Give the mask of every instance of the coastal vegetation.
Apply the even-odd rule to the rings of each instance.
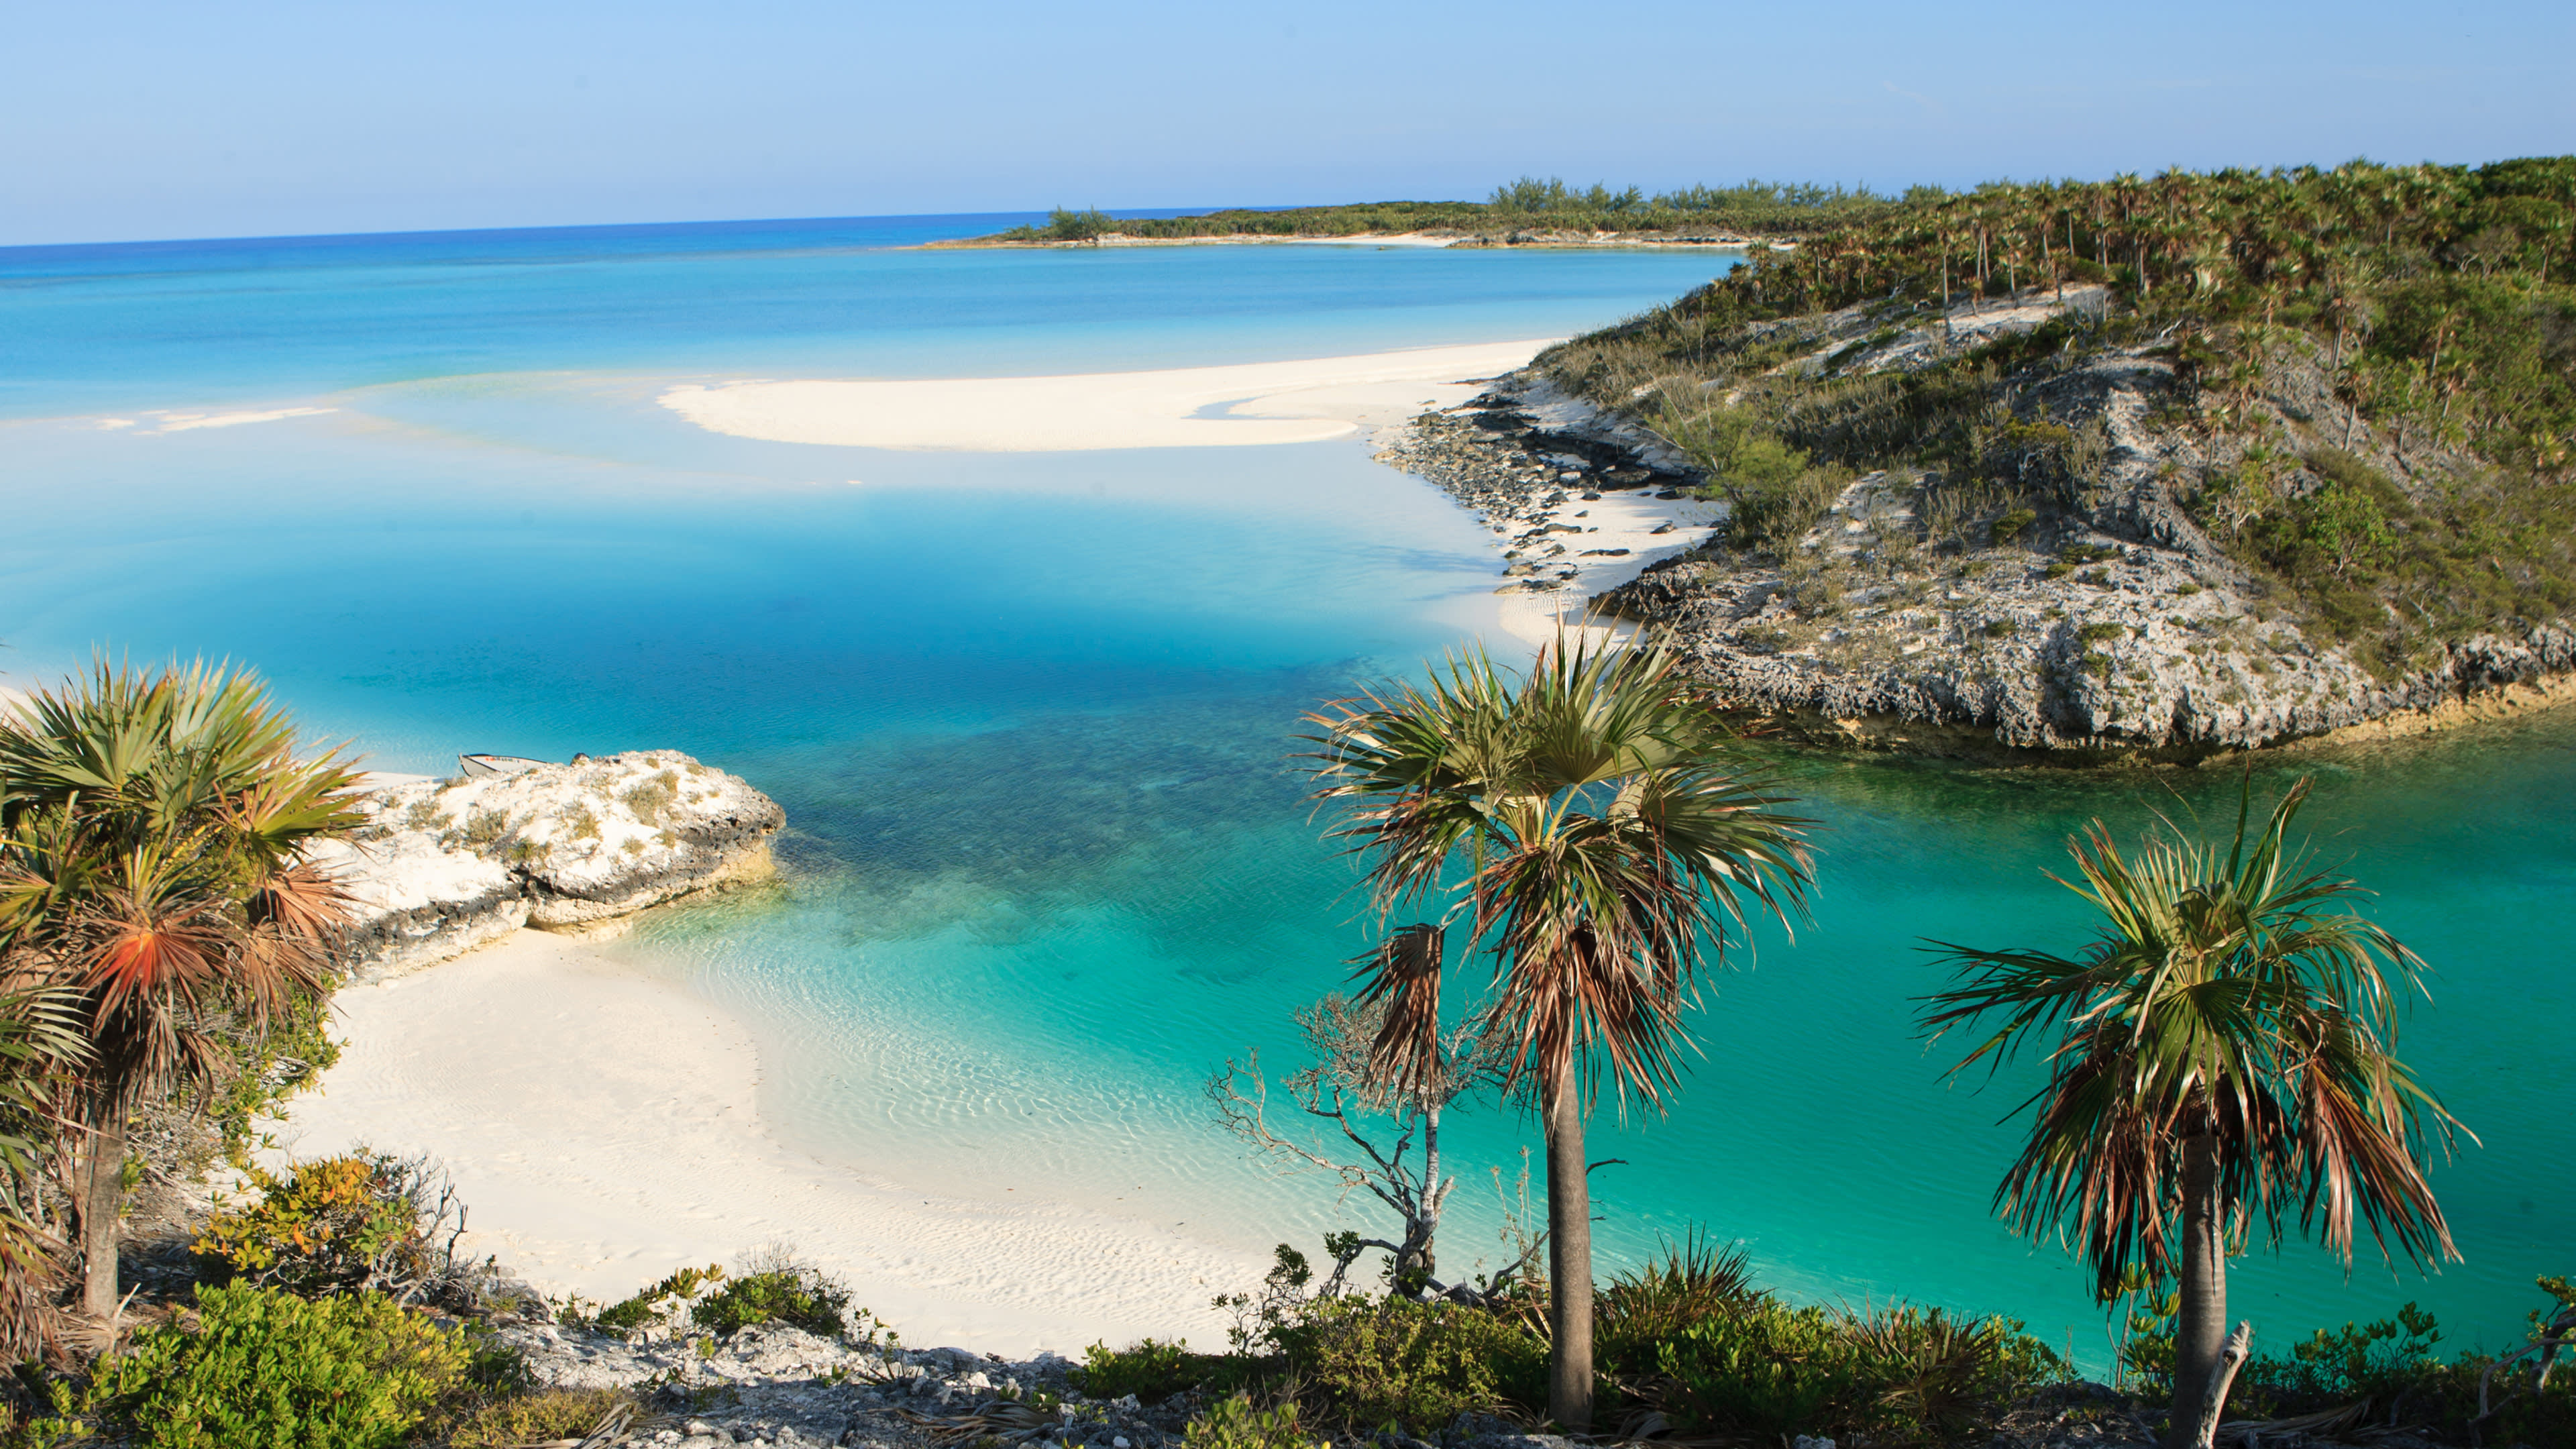
[[[1802,913],[1813,866],[1801,819],[1725,754],[1726,733],[1678,689],[1673,655],[1659,649],[1596,647],[1558,636],[1517,679],[1480,653],[1453,659],[1424,685],[1400,684],[1313,713],[1318,800],[1349,807],[1336,833],[1364,864],[1379,918],[1436,899],[1439,918],[1396,929],[1366,966],[1362,1001],[1387,1008],[1368,1060],[1370,1075],[1401,1091],[1448,1079],[1455,1058],[1440,1007],[1453,922],[1467,950],[1491,953],[1495,988],[1477,1032],[1503,1043],[1502,1084],[1531,1093],[1544,1129],[1548,1213],[1550,1418],[1580,1431],[1592,1423],[1592,1264],[1585,1120],[1605,1069],[1618,1090],[1657,1106],[1677,1084],[1675,1056],[1702,965],[1739,943],[1748,906],[1782,918]]]
[[[2463,167],[2371,165],[2117,177],[2105,182],[2002,183],[1906,203],[1856,225],[1772,251],[1669,306],[1554,349],[1537,366],[1569,389],[1643,423],[1687,457],[1734,507],[1725,544],[1748,556],[1795,560],[1805,536],[1860,474],[1883,471],[1901,488],[1916,546],[1937,556],[2088,542],[2101,535],[2212,559],[2383,679],[2428,667],[2448,644],[2485,629],[2518,633],[2576,603],[2576,547],[2564,525],[2576,455],[2576,157]],[[2110,462],[2125,449],[2152,477],[2114,479]],[[2137,412],[2106,411],[2106,390],[2138,396]]]
[[[1900,195],[1880,195],[1865,189],[1750,180],[1733,186],[1693,186],[1649,195],[1639,188],[1573,187],[1556,178],[1523,177],[1496,188],[1485,201],[1397,201],[1285,208],[1233,208],[1171,218],[1112,218],[1097,210],[1054,210],[1045,226],[1023,225],[981,240],[1024,243],[1092,241],[1113,231],[1122,237],[1159,240],[1328,237],[1425,233],[1506,241],[1519,234],[1657,236],[1696,240],[1809,237],[1861,226],[1946,195],[1937,187],[1914,187]]]
[[[279,1038],[313,1034],[328,984],[330,933],[343,914],[339,889],[302,857],[305,844],[355,821],[343,798],[356,776],[336,755],[299,760],[294,727],[253,676],[205,666],[142,671],[102,661],[72,685],[38,694],[0,723],[0,961],[17,990],[20,1142],[43,1141],[51,1174],[23,1173],[6,1242],[13,1343],[24,1350],[43,1338],[41,1292],[57,1270],[57,1204],[76,1218],[86,1314],[110,1318],[120,1302],[116,1242],[127,1193],[128,1127],[174,1100],[239,1110],[304,1073],[280,1060]]]
[[[1593,1308],[1596,1432],[1605,1437],[1769,1444],[1801,1434],[1876,1445],[2101,1441],[2139,1443],[2165,1417],[2169,1433],[2196,1433],[2193,1416],[2158,1413],[2176,1401],[2174,1294],[2148,1295],[2134,1311],[2112,1384],[2086,1384],[2057,1350],[2009,1319],[1961,1317],[1915,1306],[1793,1305],[1750,1281],[1742,1254],[1695,1236],[1599,1285]],[[1222,1422],[1260,1405],[1298,1426],[1299,1441],[1368,1442],[1392,1430],[1416,1438],[1469,1434],[1475,1422],[1546,1423],[1550,1339],[1544,1281],[1476,1303],[1354,1288],[1322,1293],[1303,1255],[1283,1249],[1255,1317],[1224,1354],[1149,1339],[1122,1349],[1093,1345],[1074,1384],[1091,1397],[1181,1403]],[[2231,1422],[2261,1437],[2397,1427],[2447,1443],[2555,1445],[2576,1433],[2576,1389],[2533,1372],[2532,1360],[2576,1340],[2576,1287],[2545,1277],[2527,1346],[2504,1354],[2440,1352],[2441,1327],[2410,1303],[2384,1320],[2321,1330],[2249,1357],[2234,1378]]]

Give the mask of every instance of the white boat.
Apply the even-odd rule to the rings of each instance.
[[[474,778],[517,774],[547,763],[536,759],[485,754],[462,754],[458,756],[464,777]]]

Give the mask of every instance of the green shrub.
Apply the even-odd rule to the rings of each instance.
[[[1652,1369],[1659,1346],[1698,1322],[1740,1311],[1761,1296],[1751,1284],[1747,1256],[1741,1248],[1719,1248],[1695,1232],[1637,1270],[1617,1274],[1595,1298],[1595,1356],[1603,1372],[1617,1378]]]
[[[2303,497],[2291,501],[2278,513],[2257,522],[2252,535],[2265,560],[2293,581],[2323,576],[2371,578],[2395,562],[2399,542],[2384,506],[2368,492],[2330,481]]]
[[[1835,1350],[1832,1316],[1821,1308],[1794,1310],[1768,1301],[1752,1311],[1715,1317],[1692,1325],[1659,1347],[1656,1371],[1672,1385],[1662,1408],[1684,1432],[1752,1433],[1767,1438],[1823,1427],[1840,1419],[1859,1395],[1853,1366]]]
[[[1428,1303],[1354,1298],[1318,1299],[1301,1322],[1282,1328],[1277,1336],[1292,1370],[1349,1424],[1373,1428],[1394,1421],[1421,1429],[1437,1429],[1465,1410],[1489,1410],[1505,1399],[1525,1404],[1544,1403],[1547,1348],[1543,1341],[1493,1313],[1445,1301]]]
[[[2015,507],[2003,513],[1992,522],[1989,531],[1992,544],[1997,547],[2004,547],[2016,542],[2037,519],[2036,511],[2027,507]]]
[[[340,1044],[330,1037],[328,997],[317,996],[280,1001],[272,1012],[265,1032],[252,1030],[243,1022],[214,1034],[228,1061],[226,1070],[197,1099],[197,1106],[217,1132],[221,1158],[246,1169],[263,1118],[281,1115],[283,1102],[315,1084],[340,1058]]]
[[[1961,1320],[1939,1311],[1902,1307],[1860,1317],[1821,1307],[1792,1308],[1765,1297],[1733,1312],[1699,1320],[1659,1348],[1654,1369],[1670,1386],[1659,1405],[1684,1433],[1752,1434],[1767,1439],[1794,1433],[1857,1434],[1880,1440],[1946,1440],[1966,1431],[1982,1414],[2065,1372],[2056,1355],[2009,1320]]]
[[[722,1338],[746,1326],[778,1321],[815,1334],[837,1338],[849,1333],[849,1292],[843,1284],[809,1265],[798,1265],[773,1268],[736,1277],[690,1307],[692,1324]]]
[[[2527,1354],[2489,1384],[2490,1418],[2476,1421],[2480,1382],[2497,1361],[2494,1355],[2470,1351],[2445,1362],[2435,1351],[2443,1336],[2433,1316],[2410,1301],[2388,1319],[2318,1331],[2291,1345],[2288,1355],[2259,1354],[2245,1366],[2231,1403],[2249,1417],[2277,1417],[2320,1411],[2367,1398],[2394,1422],[2427,1427],[2448,1441],[2541,1445],[2576,1443],[2576,1383],[2561,1372],[2546,1389],[2537,1384],[2535,1357]],[[2547,1321],[2576,1310],[2576,1286],[2545,1276],[2538,1285],[2556,1301],[2551,1308],[2532,1314],[2532,1341],[2543,1338]],[[2149,1354],[2170,1372],[2170,1316],[2156,1317],[2174,1303],[2170,1294],[2134,1322],[2151,1329]],[[2149,1379],[2150,1390],[2165,1389],[2170,1376]]]
[[[1297,1405],[1291,1401],[1266,1410],[1255,1409],[1248,1395],[1239,1393],[1213,1404],[1207,1413],[1190,1421],[1183,1434],[1189,1449],[1328,1449],[1328,1441],[1307,1438],[1299,1432]]]
[[[242,1284],[197,1289],[195,1324],[145,1327],[124,1354],[99,1360],[81,1404],[56,1406],[126,1433],[143,1449],[384,1449],[400,1443],[438,1400],[464,1383],[470,1358],[462,1337],[371,1293],[308,1301],[269,1287]]]
[[[1148,1337],[1124,1350],[1112,1350],[1099,1341],[1086,1350],[1084,1365],[1074,1373],[1075,1386],[1094,1399],[1114,1399],[1133,1394],[1142,1403],[1155,1404],[1184,1391],[1231,1379],[1237,1361],[1224,1357],[1189,1352],[1184,1341],[1161,1342]]]
[[[2088,644],[2121,638],[2129,632],[2122,624],[2107,622],[2094,622],[2082,626],[2078,631],[2079,638]]]
[[[1079,211],[1058,207],[1052,210],[1044,235],[1055,240],[1074,241],[1091,241],[1115,229],[1117,224],[1109,215],[1095,208],[1086,208]]]
[[[2433,1350],[2442,1337],[2433,1316],[2409,1301],[2391,1318],[2364,1325],[2348,1322],[2339,1331],[2317,1330],[2306,1340],[2292,1344],[2289,1357],[2265,1356],[2246,1368],[2250,1379],[2303,1401],[2340,1402],[2372,1396],[2385,1403],[2443,1365]]]

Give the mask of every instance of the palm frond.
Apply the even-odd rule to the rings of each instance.
[[[1752,913],[1787,920],[1805,914],[1812,867],[1808,820],[1784,812],[1785,796],[1723,761],[1721,725],[1680,690],[1675,656],[1659,643],[1610,647],[1560,638],[1543,647],[1526,674],[1511,676],[1481,653],[1453,655],[1421,681],[1376,690],[1307,715],[1317,803],[1344,811],[1332,832],[1366,867],[1372,903],[1381,914],[1435,895],[1458,898],[1476,947],[1493,957],[1497,990],[1484,1016],[1488,1029],[1513,1045],[1512,1078],[1600,1062],[1620,1086],[1658,1103],[1675,1078],[1682,1022],[1702,966],[1746,939]],[[1371,999],[1420,991],[1427,937],[1399,932],[1368,959]],[[1389,1014],[1388,1071],[1418,1060],[1429,994]]]
[[[1368,1064],[1369,1077],[1417,1098],[1435,1091],[1447,1065],[1440,1006],[1440,985],[1445,963],[1445,930],[1433,923],[1414,923],[1399,927],[1361,960],[1355,979],[1366,981],[1358,1003],[1365,1008],[1383,1005],[1383,1020],[1371,1043]]]

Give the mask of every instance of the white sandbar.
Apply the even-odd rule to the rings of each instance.
[[[1185,1335],[1197,1344],[1223,1341],[1210,1296],[1258,1281],[1263,1263],[1158,1226],[1043,1200],[1002,1204],[926,1195],[794,1152],[776,1140],[758,1116],[759,1062],[749,1034],[733,1018],[678,986],[636,974],[575,939],[523,930],[493,947],[379,986],[353,986],[336,999],[347,1047],[317,1094],[297,1099],[279,1145],[301,1159],[360,1145],[439,1158],[472,1212],[462,1251],[493,1256],[543,1289],[615,1302],[684,1264],[730,1263],[751,1247],[785,1241],[851,1282],[857,1299],[919,1346],[947,1344],[1024,1355],[1045,1347],[1076,1357],[1090,1342]]]
[[[891,449],[1007,452],[1261,445],[1321,441],[1403,421],[1425,410],[1464,403],[1483,381],[1527,363],[1549,339],[1406,350],[1346,357],[1142,372],[967,379],[749,381],[716,385],[684,384],[662,394],[660,403],[710,431],[762,440]]]

